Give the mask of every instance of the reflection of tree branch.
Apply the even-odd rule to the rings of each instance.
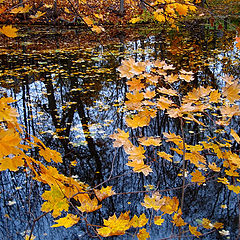
[[[33,232],[36,222],[40,220],[41,218],[45,216],[49,213],[51,212],[49,211],[41,215],[33,220],[33,224],[30,232],[29,239],[31,239]]]

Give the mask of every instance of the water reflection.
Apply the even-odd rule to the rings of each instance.
[[[108,137],[116,128],[125,129],[124,115],[125,117],[124,103],[127,87],[124,79],[120,79],[116,70],[122,59],[132,55],[138,61],[160,59],[175,65],[177,69],[196,72],[192,86],[184,84],[179,86],[180,92],[186,93],[190,88],[209,85],[216,89],[221,87],[220,75],[225,72],[238,76],[237,52],[234,48],[235,31],[228,31],[226,23],[225,29],[219,30],[203,22],[197,22],[184,27],[177,31],[154,28],[150,29],[145,25],[135,29],[124,29],[120,31],[107,33],[99,39],[89,33],[74,29],[37,31],[33,30],[21,38],[2,45],[0,72],[1,94],[11,96],[18,100],[15,105],[20,114],[20,121],[26,128],[27,132],[40,138],[48,147],[58,150],[63,155],[63,163],[59,168],[66,176],[74,176],[80,180],[94,186],[104,182],[108,185],[112,185],[115,192],[128,194],[114,196],[104,200],[102,209],[89,215],[88,219],[92,224],[99,225],[103,224],[102,219],[116,213],[128,211],[139,216],[143,212],[151,219],[152,212],[143,208],[139,202],[143,202],[144,192],[152,185],[164,195],[181,197],[182,180],[178,176],[182,172],[177,162],[152,161],[153,174],[146,177],[132,172],[126,164],[127,156],[122,149],[113,149],[112,142]],[[1,239],[23,239],[24,231],[31,230],[33,219],[43,214],[40,210],[42,200],[40,196],[47,189],[43,184],[33,181],[28,172],[20,171],[16,173],[1,172],[1,229],[0,233]],[[205,218],[224,223],[225,229],[230,230],[232,240],[236,237],[238,225],[238,199],[234,193],[227,191],[226,187],[213,181],[200,187],[191,184],[186,188],[183,217],[187,221]],[[80,223],[70,229],[50,228],[53,219],[47,215],[36,222],[33,234],[39,239],[92,239],[95,234]],[[151,122],[150,126],[130,131],[133,140],[140,136],[160,135],[169,131],[179,133],[179,120],[173,121],[163,111],[157,113],[157,117]],[[196,144],[208,135],[213,136],[214,128],[204,132],[196,123],[187,123],[185,126],[186,138],[190,144]],[[161,227],[151,226],[149,230],[152,239],[160,239],[173,235],[172,239],[177,239],[178,228],[173,228],[169,218]],[[215,232],[204,237],[204,239],[224,239],[219,233]],[[170,144],[163,144],[158,150],[171,153]],[[149,159],[157,159],[154,149],[148,148]],[[233,124],[238,125],[238,119],[233,117]],[[219,138],[229,138],[224,132]],[[77,165],[73,167],[71,163],[77,159]],[[223,204],[227,205],[226,209],[220,208]],[[127,239],[123,236],[118,239]]]

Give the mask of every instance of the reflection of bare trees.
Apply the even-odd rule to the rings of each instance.
[[[85,51],[79,49],[80,43],[85,47],[87,35],[79,35],[75,33],[79,30],[70,30],[62,35],[48,36],[41,38],[37,35],[32,39],[37,41],[25,48],[25,60],[18,57],[22,54],[9,55],[2,53],[1,68],[5,67],[16,72],[16,77],[6,73],[1,76],[1,85],[7,89],[13,86],[12,83],[8,85],[5,80],[10,78],[15,79],[17,91],[13,92],[19,100],[16,104],[20,110],[22,122],[26,127],[28,133],[39,135],[46,145],[60,151],[63,155],[64,165],[58,167],[67,175],[78,175],[80,180],[88,183],[92,186],[103,183],[113,186],[113,190],[119,194],[104,201],[102,210],[88,215],[89,221],[97,225],[101,223],[101,219],[108,217],[109,211],[118,213],[129,210],[138,216],[144,211],[150,219],[152,212],[143,209],[140,204],[150,184],[163,195],[181,197],[182,179],[177,175],[181,173],[181,165],[175,161],[181,161],[171,148],[174,144],[168,143],[156,148],[147,148],[147,160],[155,172],[146,177],[140,174],[134,173],[126,166],[127,156],[123,149],[112,149],[112,142],[97,132],[95,137],[91,135],[91,124],[101,122],[103,118],[113,120],[112,126],[104,128],[108,135],[118,128],[125,129],[124,112],[118,111],[113,105],[124,99],[127,88],[124,81],[117,80],[116,69],[118,55],[134,52],[135,60],[158,59],[169,61],[179,68],[185,67],[197,72],[194,81],[195,86],[207,84],[217,88],[216,75],[212,67],[216,58],[211,49],[224,51],[227,46],[223,46],[220,39],[214,38],[211,31],[201,28],[196,37],[192,28],[190,32],[178,33],[177,37],[163,31],[147,39],[129,36],[130,30],[124,31],[117,35],[120,46],[110,45],[101,52],[98,48],[91,48]],[[8,239],[20,239],[20,232],[29,228],[32,220],[40,215],[41,194],[44,190],[45,186],[29,180],[27,173],[21,171],[17,173],[0,172],[2,197],[1,202],[1,236],[8,236]],[[198,187],[194,184],[186,184],[183,216],[186,221],[206,217],[220,222],[224,222],[227,227],[232,227],[234,232],[237,202],[233,193],[229,193],[223,185],[218,184],[214,181],[217,176],[209,175],[210,181],[207,186]],[[157,113],[157,117],[151,121],[150,126],[141,129],[131,130],[131,139],[136,145],[138,136],[162,136],[163,132],[173,132],[180,134],[179,120],[171,120],[163,110]],[[195,132],[186,134],[186,142],[196,144],[207,136],[215,133],[211,129],[207,132],[202,132],[197,124],[185,122],[183,127],[186,132]],[[35,226],[34,235],[39,235],[39,239],[43,239],[42,234],[47,228],[48,239],[56,239],[53,233],[63,230],[54,229],[50,231],[51,219],[46,216]],[[178,231],[167,223],[161,228],[151,228],[152,237],[160,239]],[[86,145],[74,146],[70,143],[76,139],[71,130],[76,124],[80,125]],[[155,150],[175,154],[175,160],[171,163],[159,158]],[[56,49],[56,45],[60,51],[45,53],[41,51],[49,44],[48,49]],[[200,120],[210,127],[211,121],[204,115]],[[184,92],[189,91],[193,86],[182,85],[179,89]],[[101,112],[95,101],[108,107]],[[50,130],[55,134],[38,134],[41,129],[45,131]],[[80,229],[85,231],[85,226],[77,226],[73,228],[76,233]],[[221,203],[228,205],[226,211],[220,208]],[[76,167],[69,166],[75,159],[78,163]],[[40,53],[27,56],[33,49]],[[210,235],[208,239],[217,239],[218,235]],[[116,55],[116,59],[111,56],[109,49]],[[43,125],[39,127],[35,124],[42,121]],[[30,65],[31,71],[23,70]],[[235,67],[232,73],[239,73]],[[34,85],[39,88],[34,93]],[[86,234],[82,239],[90,239]],[[20,70],[14,65],[23,66]],[[45,119],[38,116],[39,111]],[[17,78],[21,73],[25,77]],[[91,41],[90,46],[97,44]],[[194,170],[189,168],[189,174]],[[11,204],[15,199],[17,204]],[[225,219],[219,219],[220,214]],[[67,51],[66,46],[72,49]],[[209,159],[213,156],[206,155]],[[37,45],[42,41],[43,45]],[[31,117],[36,115],[38,119]],[[236,125],[238,120],[234,119]],[[228,38],[232,39],[231,34]]]

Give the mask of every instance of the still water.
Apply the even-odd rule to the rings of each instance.
[[[45,145],[60,152],[63,157],[63,164],[58,167],[62,173],[94,186],[111,178],[106,184],[112,186],[115,192],[128,194],[114,196],[104,200],[102,209],[88,215],[88,221],[95,225],[103,225],[103,220],[116,213],[117,217],[122,212],[128,211],[138,216],[144,212],[149,219],[153,211],[144,209],[141,204],[145,195],[143,192],[153,187],[161,191],[166,195],[181,198],[181,189],[182,183],[180,167],[174,163],[154,161],[151,166],[154,172],[146,176],[134,172],[126,165],[127,157],[122,148],[113,148],[110,136],[116,128],[127,129],[124,119],[125,113],[124,103],[127,90],[126,79],[121,79],[117,70],[122,60],[131,57],[138,61],[164,60],[178,69],[193,70],[195,79],[192,83],[193,87],[209,85],[217,89],[222,87],[221,77],[226,74],[239,77],[239,53],[235,41],[236,33],[230,20],[220,20],[212,25],[206,21],[190,22],[176,30],[168,29],[157,26],[142,25],[131,27],[109,29],[99,36],[78,28],[56,27],[22,28],[20,37],[11,40],[1,35],[0,48],[0,72],[1,96],[11,96],[17,100],[14,106],[20,114],[19,121],[29,134],[35,135],[43,141]],[[32,229],[33,219],[41,215],[42,194],[48,187],[31,179],[26,172],[20,170],[16,172],[1,172],[0,225],[0,239],[24,239],[24,234]],[[230,231],[230,239],[236,239],[238,232],[238,197],[235,193],[228,191],[224,185],[211,181],[206,185],[191,185],[186,188],[183,214],[184,220],[196,226],[196,220],[205,218],[224,223],[224,229]],[[50,228],[54,220],[49,214],[36,222],[33,233],[36,239],[60,240],[94,239],[93,234],[81,221],[76,225],[68,229],[62,228]],[[157,113],[157,117],[151,121],[150,125],[141,129],[130,130],[132,140],[139,136],[159,135],[170,131],[179,134],[179,121],[170,119],[163,111]],[[147,228],[152,239],[177,239],[178,230],[172,226],[171,217],[166,217],[164,224],[159,227],[153,224]],[[205,132],[194,123],[185,125],[186,137],[191,144],[196,144],[208,135],[214,134],[214,127]],[[203,239],[228,239],[215,231],[201,238]],[[108,239],[134,239],[133,232],[131,234],[118,237],[111,237]],[[162,145],[158,150],[170,152],[170,145]],[[233,121],[234,130],[239,131],[237,116]],[[147,153],[152,159],[156,158],[151,147]],[[188,86],[181,86],[181,91],[188,92]],[[226,132],[216,138],[228,138]],[[76,167],[71,167],[70,162],[77,160]],[[226,209],[220,206],[227,205]]]

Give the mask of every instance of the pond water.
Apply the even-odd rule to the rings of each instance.
[[[139,216],[144,212],[149,219],[153,211],[144,209],[141,204],[146,191],[152,186],[169,196],[176,196],[181,199],[182,178],[179,165],[162,161],[154,161],[151,165],[153,172],[146,177],[139,173],[135,173],[126,165],[127,157],[122,148],[113,148],[113,142],[109,137],[117,128],[126,129],[124,104],[127,90],[126,79],[121,79],[117,70],[123,59],[132,57],[137,61],[163,60],[177,68],[195,72],[192,86],[211,86],[217,89],[222,87],[221,77],[226,74],[239,77],[239,53],[235,41],[236,33],[230,20],[220,20],[213,25],[207,20],[186,23],[178,31],[155,26],[141,25],[130,27],[109,29],[99,37],[76,27],[55,27],[21,28],[22,35],[15,39],[7,39],[1,35],[0,56],[0,80],[2,96],[11,96],[18,101],[13,104],[20,114],[19,121],[29,134],[35,135],[43,141],[45,145],[60,152],[63,157],[63,164],[58,166],[60,171],[68,176],[73,176],[80,181],[87,183],[91,186],[95,186],[112,177],[106,184],[112,186],[115,192],[128,194],[114,196],[104,200],[102,209],[88,215],[88,221],[95,225],[103,225],[103,220],[116,213],[117,217],[122,212],[128,211]],[[40,209],[43,202],[41,195],[48,187],[31,179],[26,172],[20,170],[16,172],[1,172],[0,225],[0,239],[23,239],[24,233],[32,228],[32,220],[42,214]],[[184,221],[194,223],[198,219],[206,218],[224,223],[224,229],[230,232],[230,239],[237,239],[238,230],[239,198],[235,193],[228,191],[225,186],[211,180],[208,184],[199,186],[195,184],[186,187],[183,213]],[[94,239],[92,232],[81,221],[76,225],[68,229],[62,228],[50,228],[54,220],[49,214],[36,222],[33,232],[36,239],[61,240]],[[130,131],[132,140],[139,136],[160,136],[164,132],[173,132],[180,134],[179,121],[170,119],[164,111],[159,111],[148,127]],[[216,135],[214,126],[204,131],[194,123],[185,124],[186,140],[192,144],[196,144],[207,136],[230,139],[226,132]],[[159,227],[153,224],[147,228],[152,239],[176,239],[177,229],[173,228],[170,217],[166,217],[164,224]],[[220,235],[218,231],[214,231],[201,239],[225,239],[228,237]],[[238,133],[239,118],[234,116],[232,124]],[[135,239],[130,234],[108,239]],[[171,146],[163,144],[159,150],[169,152]],[[155,160],[154,150],[149,147],[148,156]],[[189,86],[182,86],[181,91],[187,91]],[[77,160],[77,165],[73,168],[70,163]],[[193,239],[189,233],[184,239]],[[220,206],[227,205],[226,209]]]

